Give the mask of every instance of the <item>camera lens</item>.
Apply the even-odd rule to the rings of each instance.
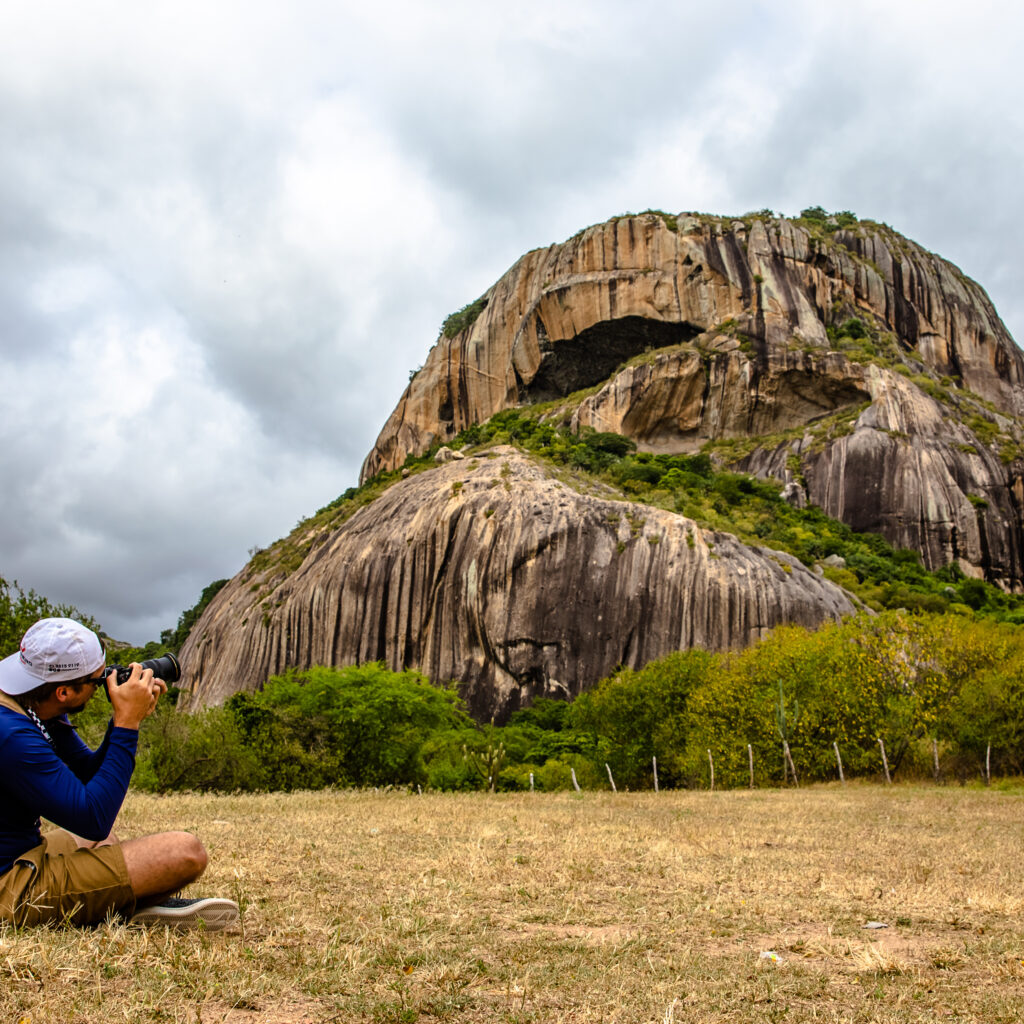
[[[155,677],[169,684],[177,682],[181,676],[180,665],[175,656],[171,654],[167,654],[158,658],[146,660],[140,663],[143,669],[151,669]]]

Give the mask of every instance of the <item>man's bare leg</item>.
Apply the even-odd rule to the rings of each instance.
[[[90,841],[72,834],[79,848],[98,848],[103,846],[120,845],[133,891],[139,904],[144,905],[175,893],[198,878],[206,868],[208,859],[206,851],[198,837],[186,832],[164,832],[121,842],[113,832],[102,841]]]
[[[144,905],[174,893],[197,879],[207,867],[208,857],[205,849],[198,837],[186,832],[165,832],[125,841],[120,844],[124,856],[130,882],[138,903]]]

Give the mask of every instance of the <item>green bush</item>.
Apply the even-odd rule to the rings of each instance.
[[[422,751],[430,734],[467,725],[468,719],[456,692],[433,686],[416,672],[391,673],[378,663],[342,669],[317,667],[270,678],[260,693],[235,695],[228,703],[246,744],[257,751],[269,776],[265,779],[269,788],[311,788],[321,785],[355,785],[420,784],[429,781]]]
[[[424,742],[421,753],[426,773],[425,785],[432,789],[451,791],[469,791],[483,788],[483,783],[478,772],[464,754],[463,748],[474,739],[474,731],[470,728],[443,731],[430,735]]]
[[[648,788],[652,785],[652,757],[666,765],[666,785],[677,781],[669,764],[670,758],[681,750],[686,741],[687,705],[691,692],[704,683],[716,662],[715,656],[699,649],[671,654],[639,670],[622,669],[576,699],[570,708],[569,719],[576,730],[590,734],[594,751],[593,760],[602,767],[604,762],[610,766],[618,786],[631,789]]]
[[[172,704],[162,703],[141,728],[137,764],[132,784],[143,790],[161,793],[178,790],[227,791],[254,789],[262,777],[256,751],[245,746],[232,712],[224,707],[210,708],[187,715],[177,711]]]
[[[547,792],[573,790],[572,773],[574,767],[564,758],[550,758],[536,770],[534,782],[536,790]],[[577,781],[583,789],[583,784],[577,772]],[[597,788],[592,785],[587,788]]]
[[[1018,659],[1015,663],[998,665],[983,671],[973,684],[962,688],[951,710],[944,732],[965,760],[980,768],[990,747],[994,754],[992,770],[997,773],[1021,774],[1024,770],[1024,662]]]
[[[597,432],[583,435],[583,442],[587,447],[597,451],[606,452],[620,459],[637,450],[636,442],[622,435],[606,432]]]
[[[820,206],[812,206],[801,211],[798,219],[802,220],[823,228],[848,228],[858,223],[858,217],[850,211],[841,211],[831,214]]]
[[[483,296],[468,304],[446,318],[442,325],[441,332],[445,338],[451,339],[470,327],[476,320],[486,307],[488,303],[487,297]]]
[[[799,219],[820,223],[824,224],[827,219],[828,215],[827,211],[819,205],[806,208],[801,211],[799,215]]]

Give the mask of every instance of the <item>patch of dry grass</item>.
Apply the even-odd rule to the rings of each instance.
[[[1024,1007],[1024,902],[1021,885],[1024,791],[851,786],[799,790],[709,793],[460,795],[353,792],[223,797],[131,795],[121,820],[123,835],[179,826],[199,832],[211,850],[211,867],[198,890],[240,899],[245,925],[237,934],[183,935],[106,925],[91,931],[46,929],[0,933],[0,1023],[140,1021],[247,1024],[318,1022],[544,1022],[821,1021],[826,1022],[1019,1021]],[[864,930],[867,921],[885,922],[886,929]]]

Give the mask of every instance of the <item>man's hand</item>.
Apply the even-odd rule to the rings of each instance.
[[[155,678],[151,669],[142,669],[141,665],[134,662],[130,664],[131,674],[123,684],[117,685],[112,681],[107,687],[114,713],[113,720],[116,727],[137,730],[141,722],[155,710],[159,696],[167,690],[166,682]]]

